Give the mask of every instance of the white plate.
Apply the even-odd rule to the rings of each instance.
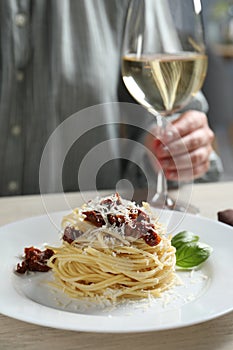
[[[19,276],[14,273],[14,269],[19,260],[19,255],[23,253],[24,247],[29,246],[41,247],[45,243],[58,244],[60,235],[58,229],[64,212],[56,213],[49,217],[45,216],[36,217],[13,223],[0,228],[0,274],[1,278],[0,299],[0,312],[8,316],[31,323],[62,329],[96,332],[138,332],[176,328],[191,325],[209,320],[220,316],[233,310],[233,255],[232,251],[233,243],[233,228],[219,222],[196,216],[174,212],[163,211],[159,220],[168,223],[168,232],[177,233],[182,230],[190,230],[200,236],[200,240],[212,246],[214,250],[210,258],[195,272],[178,272],[184,284],[176,287],[172,291],[166,292],[161,299],[136,302],[129,302],[113,308],[108,306],[101,308],[83,302],[73,301],[60,293],[52,289],[44,282],[50,278],[50,273],[38,273],[25,276]]]

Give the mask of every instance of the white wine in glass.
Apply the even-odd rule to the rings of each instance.
[[[168,117],[181,110],[188,104],[201,89],[207,72],[207,58],[205,51],[203,30],[201,14],[201,0],[131,0],[129,7],[124,36],[122,63],[122,72],[123,80],[128,90],[135,100],[143,106],[156,117],[159,130],[161,134],[165,131],[167,123],[163,117]],[[184,204],[180,205],[168,197],[166,181],[162,170],[158,171],[157,192],[152,201],[155,206],[185,211]],[[191,211],[195,213],[196,209],[190,207]]]

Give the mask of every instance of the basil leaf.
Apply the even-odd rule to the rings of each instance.
[[[177,248],[176,255],[176,265],[183,268],[191,268],[199,265],[207,259],[210,255],[212,251],[211,247],[203,243],[199,242],[190,242],[192,243],[188,243],[181,245],[178,250]]]
[[[197,242],[199,239],[199,237],[193,233],[189,231],[183,231],[173,236],[173,237],[171,241],[172,246],[173,246],[177,249],[178,249],[184,244],[193,242]]]

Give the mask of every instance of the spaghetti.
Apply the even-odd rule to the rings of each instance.
[[[175,248],[171,246],[171,241],[166,236],[162,227],[152,213],[148,204],[144,203],[141,208],[131,201],[124,200],[117,194],[108,197],[91,201],[64,217],[62,223],[64,230],[62,245],[58,247],[47,247],[55,252],[46,263],[52,269],[54,277],[54,285],[62,290],[71,297],[81,299],[86,298],[97,301],[109,300],[113,302],[123,299],[133,299],[146,298],[150,296],[158,297],[165,290],[174,285],[175,279]]]

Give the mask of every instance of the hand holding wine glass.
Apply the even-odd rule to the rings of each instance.
[[[145,139],[145,144],[149,150],[153,153],[161,166],[167,179],[171,181],[179,181],[179,177],[181,181],[190,181],[202,177],[208,170],[210,166],[210,155],[213,151],[212,142],[213,144],[214,135],[213,131],[210,129],[206,115],[202,112],[194,110],[190,110],[185,112],[172,122],[177,131],[177,134],[169,134],[167,138],[164,134],[163,142],[161,142],[152,135],[153,133],[147,135]],[[185,145],[185,151],[183,154],[182,151],[183,145]]]
[[[165,118],[180,110],[189,103],[202,86],[207,71],[207,57],[205,53],[201,15],[201,0],[195,0],[147,0],[132,0],[129,9],[126,25],[123,49],[122,70],[123,79],[128,90],[137,101],[156,117],[157,123],[157,139],[162,141],[167,128],[178,133]],[[152,201],[155,206],[160,207],[174,208],[178,210],[184,210],[183,205],[180,206],[168,197],[165,176],[160,168],[157,183],[157,192]],[[185,150],[185,144],[183,144],[182,154]],[[173,150],[169,150],[171,158]]]

